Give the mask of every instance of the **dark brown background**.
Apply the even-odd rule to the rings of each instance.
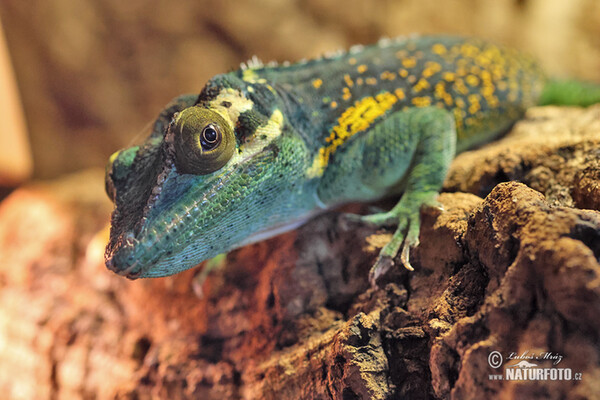
[[[550,73],[561,76],[571,76],[600,82],[600,3],[596,0],[444,0],[273,0],[227,1],[110,0],[92,1],[70,0],[1,0],[0,11],[24,104],[34,155],[36,177],[49,177],[91,166],[103,166],[111,152],[142,139],[160,108],[177,94],[199,91],[207,79],[216,74],[236,68],[242,62],[256,55],[263,60],[294,61],[358,43],[371,43],[383,36],[393,36],[411,33],[449,33],[480,36],[533,53]]]

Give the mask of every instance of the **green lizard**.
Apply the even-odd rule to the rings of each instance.
[[[575,100],[582,104],[600,101],[600,88],[573,84],[562,87],[546,79],[534,61],[520,53],[475,39],[418,36],[381,41],[374,46],[356,46],[346,52],[295,64],[245,66],[239,70],[213,77],[198,95],[179,96],[162,111],[145,143],[114,153],[107,167],[106,190],[116,206],[106,256],[107,267],[130,278],[167,276],[192,267],[206,259],[294,228],[316,214],[348,202],[365,202],[401,194],[399,202],[388,212],[361,217],[370,224],[398,226],[390,242],[382,249],[370,276],[373,281],[400,253],[400,262],[410,269],[409,252],[419,241],[419,208],[434,203],[455,153],[490,140],[508,129],[531,106],[549,101],[560,102],[563,92],[579,91]]]

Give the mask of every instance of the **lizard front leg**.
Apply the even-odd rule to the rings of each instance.
[[[401,261],[407,269],[412,269],[409,260],[409,249],[418,245],[421,205],[437,205],[436,198],[445,178],[450,163],[455,153],[456,133],[454,117],[448,110],[432,107],[425,108],[412,108],[392,113],[368,130],[351,138],[344,148],[336,152],[334,162],[327,168],[319,186],[318,195],[326,204],[356,200],[367,200],[398,193],[403,193],[397,205],[387,212],[359,217],[361,221],[380,226],[398,226],[388,244],[383,247],[370,273],[370,279],[372,284],[393,265],[393,261],[402,246]]]
[[[400,258],[402,264],[409,270],[413,270],[409,260],[409,250],[419,244],[420,216],[420,208],[424,205],[437,205],[436,197],[442,185],[455,152],[456,137],[455,120],[451,113],[446,110],[432,107],[411,109],[395,113],[375,127],[370,137],[372,142],[385,141],[382,137],[393,137],[400,141],[405,137],[412,137],[411,162],[403,175],[401,187],[403,191],[401,199],[390,211],[361,217],[363,221],[381,226],[394,224],[398,226],[391,239],[382,249],[370,273],[369,279],[373,285],[381,275],[393,265],[393,260],[402,246]],[[385,149],[380,148],[374,151],[376,157],[386,157]],[[371,155],[363,158],[368,165]],[[370,152],[372,148],[366,147],[365,151]]]

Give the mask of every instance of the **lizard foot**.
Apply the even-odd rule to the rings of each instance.
[[[406,193],[395,207],[391,210],[387,212],[365,216],[358,216],[359,219],[365,223],[381,227],[397,225],[396,229],[391,239],[381,250],[379,255],[369,273],[369,280],[372,286],[376,286],[377,281],[390,270],[396,264],[395,260],[398,254],[400,255],[399,260],[401,265],[409,271],[415,271],[410,262],[410,250],[419,245],[420,217],[420,210],[421,206],[428,206],[441,209],[441,205],[436,200],[437,192],[425,192],[423,193]]]

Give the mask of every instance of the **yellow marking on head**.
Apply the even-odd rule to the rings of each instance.
[[[373,77],[370,77],[366,78],[365,82],[369,85],[376,85],[377,83],[377,79]]]
[[[227,88],[221,90],[217,96],[208,103],[209,108],[222,115],[225,119],[230,121],[233,127],[235,126],[238,120],[240,114],[253,108],[254,104],[251,100],[247,98],[239,91],[232,88]],[[225,107],[221,104],[224,102],[229,103],[230,107]],[[247,88],[249,92],[251,87]]]
[[[417,63],[415,58],[413,57],[408,57],[403,59],[402,58],[401,64],[406,68],[413,68],[415,67]]]
[[[235,152],[230,162],[235,164],[252,156],[260,152],[276,138],[280,136],[282,132],[282,127],[284,123],[284,118],[282,113],[279,109],[275,109],[272,114],[267,123],[263,126],[258,127],[256,131],[245,143],[240,146],[240,152]]]
[[[115,163],[114,162],[115,160],[121,152],[123,150],[119,150],[115,152],[109,157],[109,164]]]
[[[344,80],[347,86],[349,87],[353,87],[354,83],[351,78],[349,74],[345,74],[344,76]]]
[[[367,65],[363,64],[362,64],[357,67],[357,72],[362,74],[363,73],[367,71],[368,69]]]
[[[312,165],[307,172],[307,178],[313,178],[322,176],[332,154],[351,137],[357,133],[368,129],[372,124],[376,120],[392,107],[399,100],[391,93],[385,92],[373,97],[367,97],[356,102],[353,106],[346,109],[338,119],[337,125],[333,127],[332,131],[326,141],[328,145],[319,149],[319,153],[315,158]]]
[[[431,105],[431,98],[426,96],[422,96],[424,97],[414,97],[412,100],[412,104],[417,107],[427,107]]]
[[[315,89],[319,89],[322,85],[323,83],[322,79],[318,78],[312,81],[312,84]]]
[[[417,93],[425,89],[428,89],[430,86],[429,82],[426,79],[422,78],[416,83],[416,84],[413,88],[414,92]]]
[[[406,97],[404,92],[403,89],[399,88],[396,88],[394,92],[395,96],[400,100],[402,100]]]
[[[445,54],[447,53],[447,49],[443,44],[439,44],[438,42],[438,44],[434,44],[431,49],[431,50],[434,54],[441,55]]]
[[[355,65],[357,62],[356,58],[352,57],[350,59],[349,57],[348,63],[351,65]]]
[[[406,78],[409,74],[409,72],[407,70],[403,69],[399,69],[398,74],[401,76],[399,77]]]
[[[336,101],[332,101],[330,104],[330,107],[333,109],[337,108],[338,105]]]

